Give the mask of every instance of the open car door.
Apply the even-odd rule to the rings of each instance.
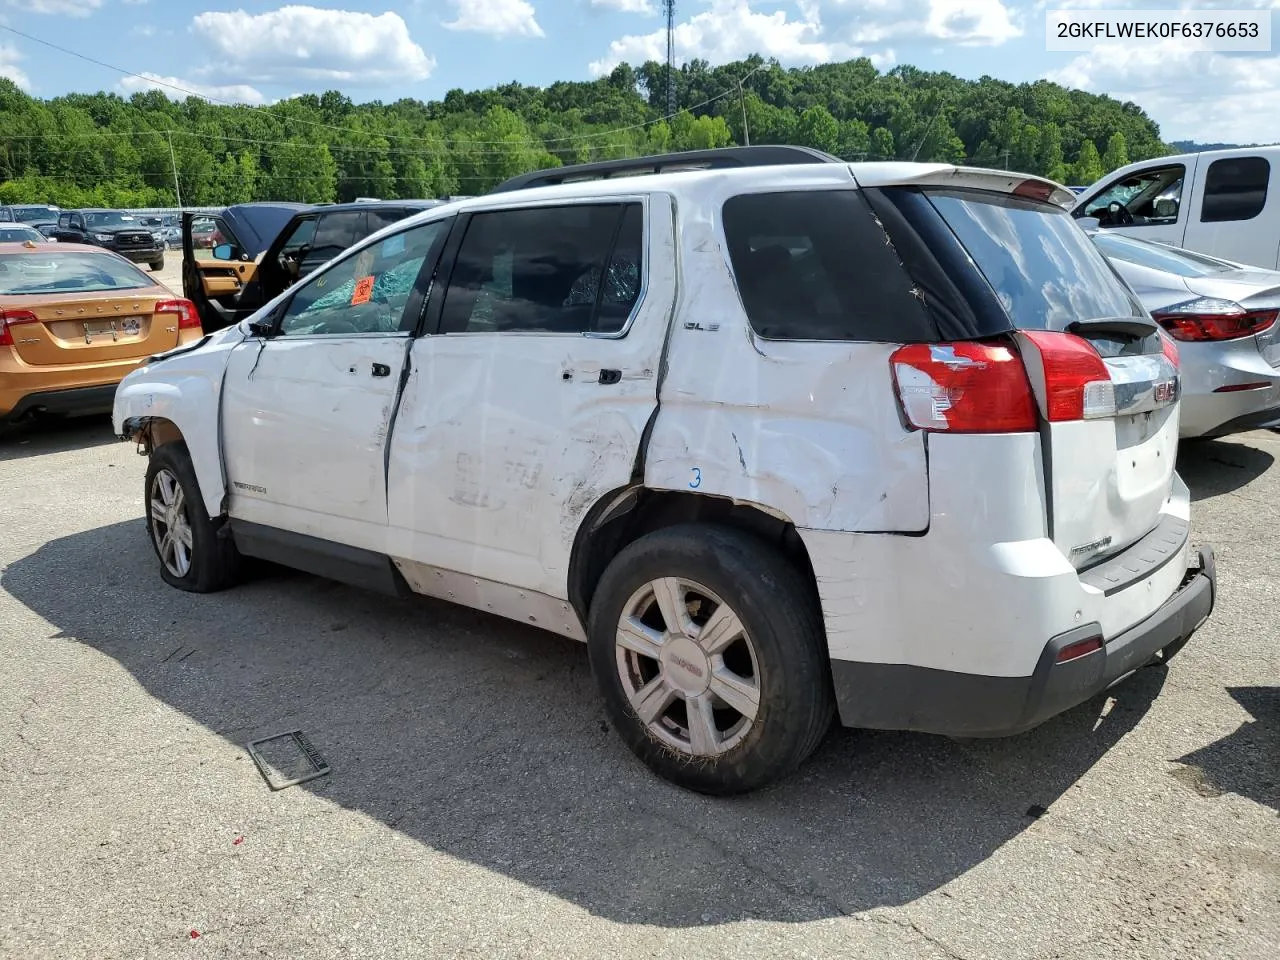
[[[182,224],[184,295],[196,305],[206,332],[221,329],[239,321],[270,299],[264,292],[259,274],[264,257],[297,216],[311,207],[303,204],[279,203],[250,203],[231,206],[215,215],[183,213]]]

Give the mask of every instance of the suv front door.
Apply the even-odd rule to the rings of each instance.
[[[468,575],[456,589],[483,589],[470,576],[564,600],[570,554],[582,515],[601,498],[631,482],[646,425],[657,408],[657,375],[675,292],[674,238],[671,202],[661,196],[484,211],[462,217],[454,232],[452,263],[443,264],[427,310],[426,335],[413,345],[412,367],[390,451],[388,490],[393,545],[410,562],[402,571],[423,592],[440,595],[441,570]]]
[[[412,227],[355,251],[302,283],[261,323],[265,326],[234,349],[225,374],[223,394],[223,453],[233,518],[375,550],[380,549],[387,519],[385,456],[405,372],[405,361],[425,292],[417,287],[422,277],[430,278],[452,221],[439,220]]]

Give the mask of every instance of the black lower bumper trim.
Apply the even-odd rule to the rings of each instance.
[[[1151,616],[1077,659],[1059,663],[1058,656],[1068,646],[1102,636],[1098,624],[1081,626],[1051,639],[1044,647],[1033,676],[1025,677],[981,676],[918,666],[831,660],[831,668],[842,725],[850,727],[912,731],[956,736],[995,737],[1021,733],[1093,697],[1160,655],[1167,660],[1177,653],[1210,614],[1216,601],[1216,566],[1212,547],[1206,545],[1199,552],[1199,567],[1189,569],[1180,588]]]
[[[89,415],[112,412],[117,384],[112,384],[33,393],[25,396],[2,419],[8,422],[15,422],[38,415]]]

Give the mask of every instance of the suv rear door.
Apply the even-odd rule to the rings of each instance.
[[[969,310],[972,333],[1015,340],[1039,406],[1051,538],[1078,569],[1134,544],[1156,526],[1172,490],[1178,438],[1176,350],[1091,241],[1059,205],[1014,192],[1047,193],[1049,185],[985,172],[962,172],[958,176],[870,190],[868,195],[909,271],[919,279],[939,265],[959,293],[957,308]],[[925,295],[936,308],[943,299],[934,283]]]

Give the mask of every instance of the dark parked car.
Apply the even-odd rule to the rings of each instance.
[[[443,202],[436,200],[401,200],[311,206],[275,203],[254,203],[231,206],[217,215],[185,214],[183,222],[184,264],[183,273],[184,295],[196,304],[205,331],[217,330],[237,322],[352,245],[386,226]],[[210,219],[219,238],[207,255],[198,257],[195,227]]]
[[[61,210],[55,206],[39,204],[25,204],[23,205],[14,205],[0,206],[0,222],[7,222],[26,223],[34,226],[57,221]]]
[[[118,210],[87,209],[64,213],[59,219],[59,226],[53,235],[58,241],[88,244],[108,249],[134,262],[148,264],[153,271],[162,270],[164,263],[165,247],[137,216]]]

